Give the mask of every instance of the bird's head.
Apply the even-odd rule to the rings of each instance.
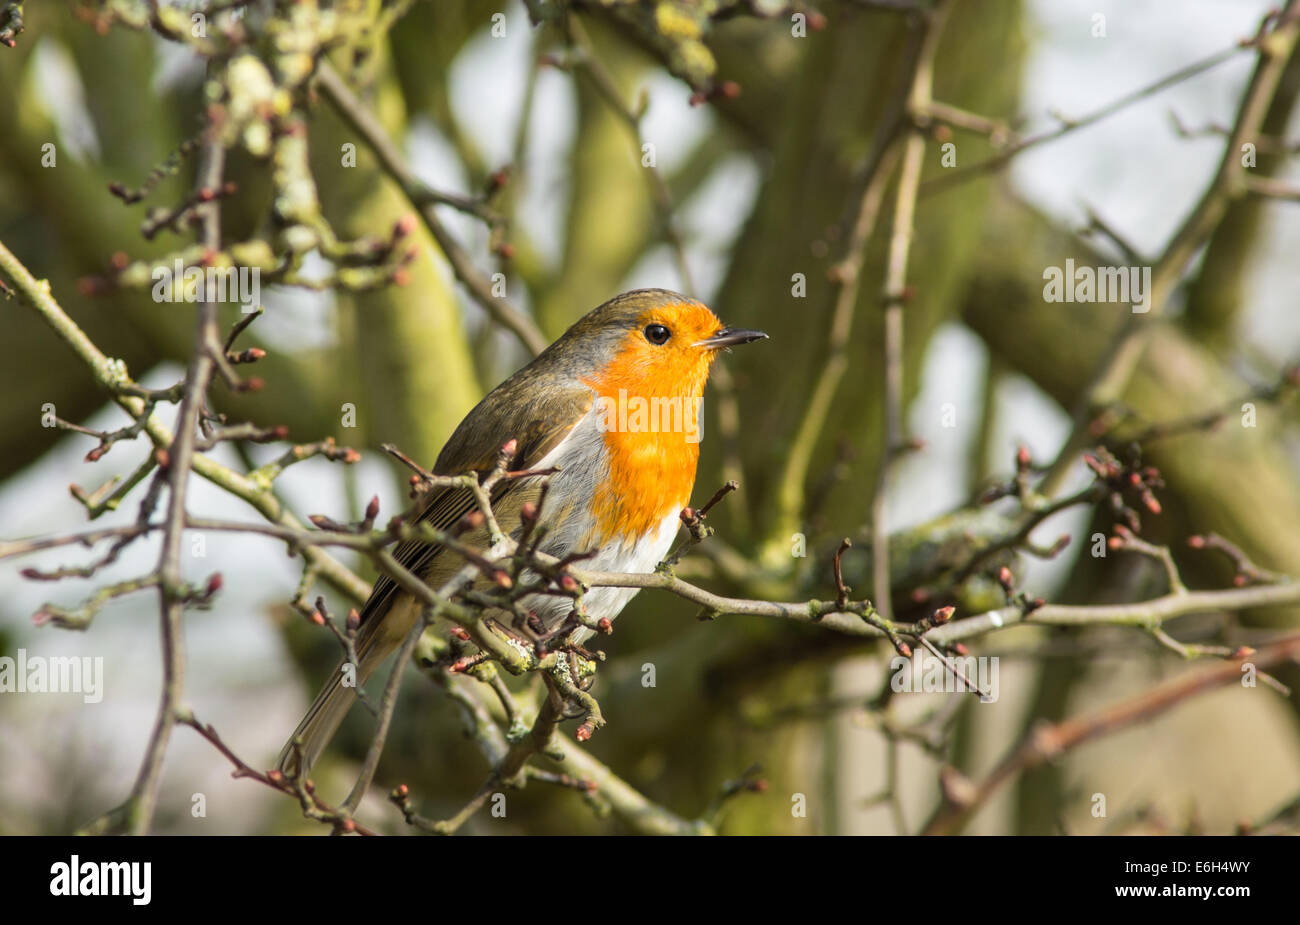
[[[767,337],[762,331],[727,328],[705,304],[668,290],[644,289],[622,294],[582,317],[556,344],[565,361],[587,367],[576,376],[602,394],[614,394],[623,389],[629,396],[699,398],[702,394],[711,364],[722,349]]]

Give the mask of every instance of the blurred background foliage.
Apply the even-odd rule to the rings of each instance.
[[[330,56],[432,186],[475,196],[506,177],[493,202],[504,222],[493,229],[446,208],[444,217],[484,273],[504,273],[512,301],[527,308],[548,339],[607,297],[638,284],[694,291],[730,323],[767,330],[772,341],[729,357],[710,395],[697,502],[733,476],[743,487],[713,515],[720,541],[689,560],[683,573],[725,594],[782,599],[833,596],[828,557],[843,535],[859,540],[846,562],[850,583],[868,591],[867,523],[881,441],[881,301],[888,209],[870,239],[849,347],[850,366],[815,445],[795,523],[776,498],[793,439],[824,361],[835,289],[829,282],[875,132],[901,92],[910,18],[868,3],[824,1],[799,37],[783,4],[652,0],[529,5],[467,0],[416,1],[388,33],[361,28]],[[654,799],[689,817],[702,811],[726,780],[759,763],[769,789],[729,804],[725,833],[893,832],[900,814],[914,827],[935,797],[938,756],[977,774],[1032,724],[1123,695],[1178,665],[1127,629],[1017,630],[972,648],[1006,659],[999,705],[953,704],[951,741],[935,750],[896,734],[928,712],[916,694],[868,711],[889,655],[885,646],[793,625],[732,617],[697,625],[686,602],[647,591],[620,618],[595,690],[610,721],[590,750]],[[1011,470],[1015,434],[1047,459],[1124,316],[1115,305],[1049,305],[1040,296],[1044,267],[1117,260],[994,172],[921,197],[909,275],[916,293],[906,308],[905,390],[915,431],[935,433],[943,403],[960,405],[960,444],[930,447],[902,466],[893,511],[896,607],[914,613],[913,590],[944,545],[992,528],[940,517],[927,495],[962,504],[988,475]],[[105,191],[112,180],[135,185],[197,130],[204,102],[195,62],[146,31],[95,28],[95,4],[27,3],[25,34],[0,56],[0,236],[53,290],[91,339],[139,376],[187,362],[192,314],[132,290],[85,296],[78,281],[105,272],[118,251],[143,259],[166,253],[169,241],[139,235],[144,206],[125,207]],[[267,314],[247,335],[269,353],[257,371],[268,387],[254,395],[213,394],[233,418],[287,426],[301,442],[329,435],[372,456],[387,441],[430,463],[463,413],[528,355],[469,298],[423,227],[406,285],[364,292],[266,293]],[[1087,798],[1101,790],[1140,827],[1224,830],[1293,796],[1300,765],[1299,703],[1225,690],[1147,729],[1028,776],[979,818],[975,831],[1030,834],[1101,831]],[[1151,455],[1168,483],[1148,536],[1172,544],[1192,586],[1222,586],[1232,574],[1183,549],[1186,533],[1220,531],[1269,568],[1300,575],[1300,481],[1295,414],[1262,407],[1257,430],[1232,427],[1162,444]],[[1264,365],[1243,334],[1254,271],[1275,229],[1258,199],[1231,207],[1122,399],[1143,421],[1169,420],[1219,407],[1241,394]],[[4,302],[7,361],[0,366],[0,479],[52,494],[70,479],[54,445],[77,438],[35,426],[43,402],[74,422],[102,412],[106,400],[36,317]],[[955,2],[936,61],[935,98],[972,112],[1010,119],[1025,109],[1026,58],[1043,27],[1020,0]],[[276,697],[292,715],[334,662],[334,642],[287,610],[295,579],[290,562],[247,594],[271,676],[222,729],[267,762],[290,727],[264,722],[258,705]],[[451,813],[479,785],[484,769],[451,704],[422,678],[411,678],[377,784],[409,783],[433,817]],[[339,236],[384,235],[413,207],[350,127],[318,99],[307,104],[312,162],[324,213]],[[1091,558],[1088,537],[1111,526],[1102,513],[1072,523],[1075,542],[1053,568],[1028,573],[1047,597],[1077,603],[1138,599],[1161,592],[1159,573],[1138,557]],[[618,822],[594,818],[575,794],[534,786],[512,798],[507,819],[476,818],[467,832],[621,832]],[[402,473],[374,466],[307,482],[302,510],[352,517],[373,492],[398,501]],[[240,193],[222,204],[226,239],[245,238],[265,223],[271,191],[267,164],[235,152],[227,171]],[[52,786],[43,815],[0,809],[2,829],[57,832],[103,809],[66,785]],[[311,831],[291,801],[257,801],[236,786],[238,831]],[[370,723],[356,710],[319,777],[337,784],[364,754]],[[1283,137],[1300,90],[1300,63],[1292,59],[1265,125]],[[186,815],[187,771],[174,771],[163,831],[203,831]],[[2,606],[5,649],[34,642],[19,601]],[[1178,4],[1162,6],[1161,60],[1177,62]],[[189,185],[189,165],[159,186],[150,203],[178,202]],[[957,136],[963,166],[993,153],[983,136]],[[8,696],[0,706],[10,736],[34,734]],[[1295,610],[1244,615],[1245,626],[1295,624]],[[25,739],[19,746],[59,768],[69,754]],[[363,26],[391,5],[338,3]],[[927,140],[923,182],[942,173],[938,139]],[[972,610],[1001,602],[977,581],[962,602]],[[1225,633],[1223,620],[1187,621],[1192,636]],[[895,810],[869,798],[897,779]],[[644,144],[654,145],[662,187],[643,164]],[[42,167],[42,144],[59,142],[58,168]],[[1221,93],[1228,115],[1242,76],[1235,72]],[[671,243],[680,236],[692,278],[684,280]],[[808,557],[790,556],[793,532],[807,536]],[[792,794],[807,795],[809,818],[791,815]],[[342,404],[358,408],[356,429],[341,425]],[[1260,173],[1285,171],[1282,158],[1263,157]],[[20,803],[25,786],[9,781],[5,803]],[[641,686],[644,664],[656,666],[656,688]],[[356,167],[342,166],[340,150],[355,143]],[[109,734],[84,750],[120,748]],[[578,60],[598,61],[605,87]],[[1091,93],[1093,109],[1118,95]],[[1145,157],[1137,136],[1126,156]]]

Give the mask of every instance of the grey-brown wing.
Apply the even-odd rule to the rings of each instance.
[[[519,443],[510,467],[515,470],[535,468],[591,408],[594,396],[587,388],[549,389],[528,388],[538,383],[522,378],[508,380],[467,415],[440,454],[433,471],[443,476],[470,473],[486,474],[495,466],[502,446],[511,438]],[[450,530],[477,505],[468,489],[436,489],[429,494],[415,522],[427,523],[440,530]],[[425,576],[444,547],[409,539],[395,546],[394,556],[398,563],[417,576]],[[373,626],[389,610],[400,587],[389,575],[380,574],[360,615],[362,627]],[[525,499],[511,496],[519,492],[517,481],[504,481],[493,490],[492,504],[506,530],[505,511],[517,512]],[[503,406],[515,410],[505,416],[494,412]],[[527,392],[534,398],[510,401]]]

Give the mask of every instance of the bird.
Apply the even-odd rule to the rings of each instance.
[[[521,511],[534,511],[541,551],[558,558],[585,552],[587,565],[598,571],[650,573],[669,552],[694,487],[700,443],[699,408],[711,365],[722,350],[768,337],[762,331],[728,327],[702,302],[666,289],[639,289],[620,294],[584,315],[538,356],[490,392],[461,421],[437,457],[432,471],[438,475],[487,474],[499,463],[503,449],[513,450],[508,467],[513,471],[545,473],[497,483],[491,506],[502,531],[518,538],[523,522]],[[356,699],[356,690],[397,650],[421,618],[422,605],[387,574],[379,576],[359,614],[352,674],[345,659],[326,682],[279,755],[278,770],[293,778],[311,770]],[[464,558],[439,545],[408,539],[394,547],[395,560],[436,590],[464,568]],[[433,488],[422,501],[416,520],[449,531],[478,506],[467,487]],[[614,619],[638,589],[598,587],[583,595],[590,620]],[[549,632],[562,625],[574,606],[570,598],[533,594],[522,601]],[[483,548],[490,545],[484,526],[462,535],[463,542]]]

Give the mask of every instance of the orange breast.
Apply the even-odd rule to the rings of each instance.
[[[658,529],[665,519],[689,503],[699,455],[701,397],[712,356],[700,349],[653,350],[633,335],[626,349],[620,352],[598,377],[585,382],[597,392],[597,413],[601,415],[610,476],[592,499],[598,534],[597,543],[638,539]]]
[[[626,433],[610,430],[604,436],[609,462],[609,479],[597,489],[593,502],[600,544],[615,540],[624,541],[638,539],[658,529],[664,520],[688,504],[695,479],[699,444],[686,442],[682,433],[630,432]]]

